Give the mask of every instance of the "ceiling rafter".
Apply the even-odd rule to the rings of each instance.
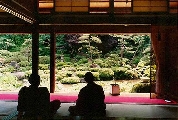
[[[17,2],[13,0],[0,0],[0,9],[4,10],[4,11],[9,13],[27,22],[32,24],[33,23],[36,21],[34,17],[33,13],[23,6]]]

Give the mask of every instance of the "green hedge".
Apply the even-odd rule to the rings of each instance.
[[[75,84],[80,82],[80,78],[78,77],[66,77],[62,79],[59,81],[63,84]]]
[[[50,57],[48,56],[39,56],[39,64],[49,64],[50,62]]]
[[[39,69],[42,70],[49,70],[49,64],[39,64]]]
[[[114,78],[117,80],[127,80],[134,79],[138,77],[137,73],[133,72],[135,71],[129,70],[128,69],[128,68],[123,67],[119,67],[117,68],[112,68],[114,72]]]
[[[141,83],[139,84],[135,84],[132,88],[131,92],[134,93],[149,93],[150,91],[150,84],[148,83]]]
[[[103,68],[99,70],[99,76],[100,80],[106,81],[109,80],[113,80],[114,73],[112,69],[110,68]]]

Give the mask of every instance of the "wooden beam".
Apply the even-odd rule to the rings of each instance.
[[[44,33],[48,33],[50,32],[49,30],[53,28],[53,30],[54,28],[56,33],[64,34],[69,33],[99,33],[97,34],[102,33],[151,33],[150,26],[152,25],[135,25],[121,24],[123,25],[119,24],[99,24],[85,25],[87,24],[81,25],[75,25],[77,24],[73,25],[67,24],[65,25],[40,25],[39,28],[40,32]]]
[[[5,7],[7,8],[3,11],[9,12],[10,14],[14,14],[13,15],[18,17],[26,21],[28,19],[33,20],[31,21],[35,21],[35,19],[32,11],[31,11],[19,3],[14,0],[0,0],[0,5],[4,6],[0,9],[3,9]],[[34,8],[34,5],[33,6]]]

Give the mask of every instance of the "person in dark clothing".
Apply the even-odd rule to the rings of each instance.
[[[25,86],[21,88],[18,94],[18,104],[17,108],[18,114],[17,119],[19,120],[23,119],[28,120],[36,119],[34,120],[44,120],[51,119],[53,119],[48,117],[53,117],[53,115],[52,114],[59,109],[61,102],[60,104],[60,100],[56,100],[56,102],[54,102],[50,103],[50,95],[48,89],[45,87],[38,87],[40,84],[40,76],[35,74],[31,74],[29,78],[29,83],[32,84],[28,87]],[[52,110],[53,106],[55,105],[52,104],[56,104],[57,105],[55,109],[56,110]],[[52,106],[49,105],[54,105]]]
[[[69,111],[72,116],[105,116],[106,112],[105,110],[106,108],[106,104],[104,103],[105,95],[102,87],[101,86],[94,83],[94,77],[92,73],[91,72],[87,72],[85,75],[85,78],[84,78],[87,83],[87,85],[81,89],[78,95],[78,98],[76,102],[76,106],[71,106],[69,107]]]

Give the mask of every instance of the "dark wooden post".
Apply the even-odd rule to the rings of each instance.
[[[111,23],[114,23],[115,22],[114,13],[114,0],[109,0],[109,18]]]
[[[34,24],[33,26],[32,39],[32,74],[38,74],[38,70],[39,56],[39,33],[37,29],[38,29],[38,25]]]
[[[56,51],[55,53],[56,49],[56,36],[55,32],[51,32],[50,35],[50,93],[54,93],[55,89],[55,57]]]
[[[32,73],[34,74],[38,74],[38,70],[39,56],[39,32],[38,28],[39,30],[38,25],[39,27],[38,18],[38,0],[34,0],[34,12],[33,10],[34,17],[36,21],[33,23],[32,36]]]

